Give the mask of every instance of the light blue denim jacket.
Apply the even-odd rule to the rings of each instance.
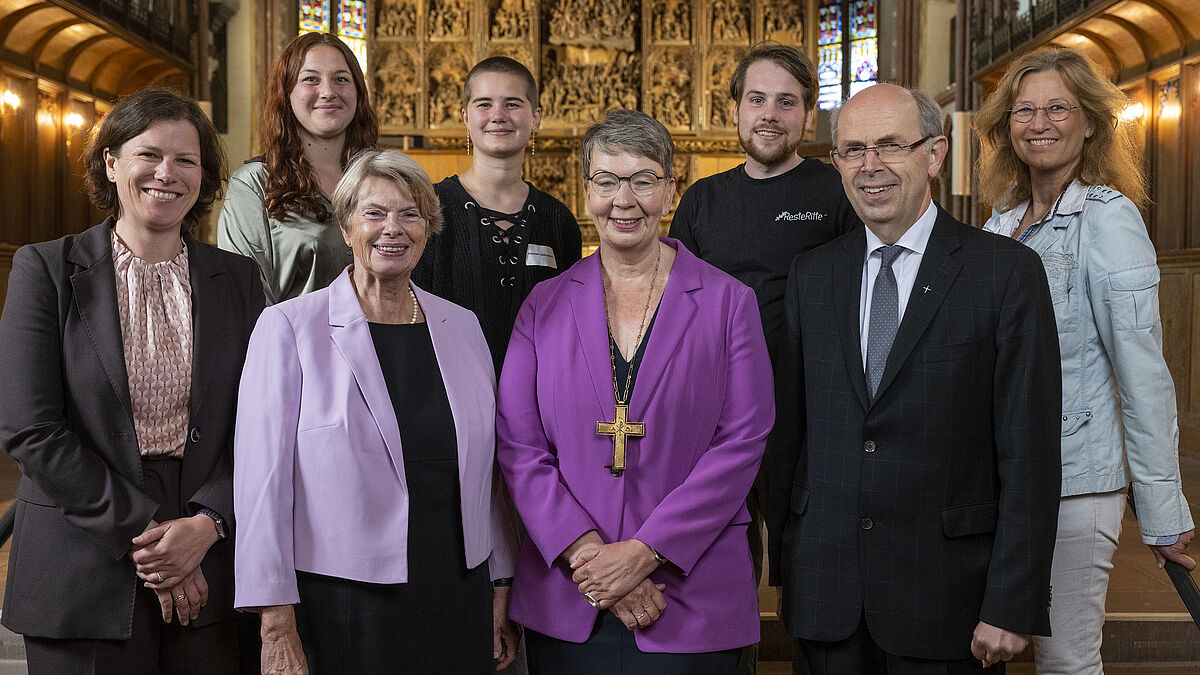
[[[1175,388],[1163,356],[1158,293],[1159,274],[1155,251],[1138,210],[1130,200],[1114,189],[1071,183],[1027,243],[1041,256],[1046,271],[1058,326],[1062,377],[1062,496],[1109,492],[1131,484],[1141,533],[1146,543],[1188,531],[1194,526],[1182,489],[1178,461],[1178,432]],[[1028,201],[1005,213],[994,212],[984,229],[1010,237],[1028,206]]]

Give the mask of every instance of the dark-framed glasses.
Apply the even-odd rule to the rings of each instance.
[[[1059,122],[1066,120],[1074,109],[1080,109],[1080,106],[1068,104],[1064,102],[1053,102],[1046,106],[1036,106],[1021,105],[1009,111],[1013,120],[1020,123],[1027,123],[1032,121],[1038,111],[1045,111],[1047,118],[1052,121]]]
[[[609,171],[597,171],[587,178],[597,196],[605,198],[614,196],[619,190],[622,181],[627,181],[634,194],[640,197],[648,197],[652,195],[658,186],[666,177],[660,176],[649,170],[643,170],[628,176],[619,176]]]
[[[886,163],[901,161],[907,152],[927,142],[936,136],[928,135],[912,143],[906,144],[896,142],[882,143],[868,146],[858,145],[853,145],[837,150],[830,151],[833,158],[841,158],[843,162],[851,164],[862,162],[868,151],[874,151],[879,159]]]

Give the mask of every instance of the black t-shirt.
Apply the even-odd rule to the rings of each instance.
[[[786,331],[784,317],[784,296],[790,264],[797,255],[823,244],[861,224],[845,195],[838,171],[816,159],[806,158],[796,167],[781,175],[765,179],[755,179],[747,176],[743,165],[697,181],[684,193],[672,222],[670,236],[678,239],[698,257],[731,275],[752,288],[756,294],[771,360],[775,362]]]

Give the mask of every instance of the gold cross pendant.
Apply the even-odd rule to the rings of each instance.
[[[612,435],[614,447],[614,455],[613,464],[609,468],[613,476],[620,476],[626,467],[626,437],[643,437],[646,429],[643,422],[628,422],[628,404],[616,404],[615,409],[615,420],[610,422],[604,421],[597,421],[597,435]]]

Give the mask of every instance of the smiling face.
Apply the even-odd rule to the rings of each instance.
[[[859,162],[847,161],[834,155],[834,164],[841,174],[844,189],[856,212],[868,227],[886,243],[894,243],[926,210],[931,200],[929,182],[939,171],[947,149],[946,137],[936,136],[929,142],[900,153],[884,162],[870,149]],[[843,150],[852,146],[873,146],[883,143],[911,144],[922,137],[917,103],[907,91],[894,85],[880,84],[861,91],[845,103],[839,116],[836,137],[837,150]]]
[[[1051,121],[1044,110],[1036,110],[1032,120],[1023,123],[1009,117],[1010,140],[1017,155],[1029,168],[1031,183],[1065,186],[1081,159],[1084,140],[1092,136],[1093,130],[1082,109],[1072,109],[1064,121]],[[1068,107],[1079,106],[1079,101],[1068,89],[1057,70],[1028,73],[1020,81],[1017,94],[1011,108],[1042,108],[1057,104]]]
[[[342,137],[354,117],[358,95],[350,69],[342,53],[330,45],[318,45],[311,48],[306,54],[295,85],[288,96],[293,113],[301,128],[301,135],[324,140]]]
[[[116,149],[106,148],[104,154],[107,178],[116,185],[118,200],[117,226],[121,232],[132,228],[144,228],[155,231],[179,230],[185,217],[197,201],[202,182],[201,155],[199,134],[195,126],[184,120],[159,120]]]
[[[740,142],[747,154],[747,171],[752,177],[761,178],[780,174],[792,168],[801,161],[797,151],[810,120],[809,112],[804,107],[803,88],[789,72],[772,61],[762,60],[751,64],[747,69],[743,94],[736,107],[736,120]]]
[[[635,195],[627,181],[622,181],[616,194],[606,197],[599,196],[590,181],[586,181],[587,209],[595,225],[602,250],[606,248],[636,249],[656,241],[659,223],[670,210],[676,182],[671,178],[661,181],[649,196],[641,197]],[[641,171],[650,171],[659,176],[664,176],[664,168],[653,160],[624,151],[612,155],[593,149],[589,169],[594,176],[597,172],[606,171],[621,177],[627,177]]]
[[[464,120],[473,144],[478,152],[494,156],[509,156],[522,153],[532,133],[540,124],[540,109],[535,109],[527,97],[526,82],[516,75],[499,72],[486,72],[473,76],[470,88],[470,98],[463,109]]]
[[[427,220],[421,213],[410,192],[403,183],[377,176],[368,176],[359,187],[356,204],[342,227],[344,238],[354,253],[354,273],[356,278],[364,280],[368,278],[375,282],[400,280],[405,282],[422,255],[427,238]]]

